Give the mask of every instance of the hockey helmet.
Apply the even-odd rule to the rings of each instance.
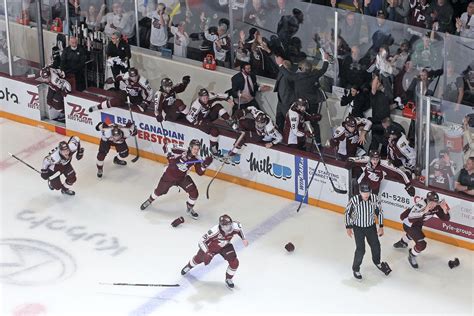
[[[133,67],[131,68],[130,68],[128,72],[129,73],[129,77],[131,78],[140,76],[139,75],[139,73],[137,69]]]
[[[380,159],[381,157],[380,152],[377,150],[373,150],[375,149],[369,151],[369,157],[371,158],[375,158]]]
[[[41,69],[40,74],[41,78],[46,79],[47,79],[51,76],[51,72],[49,67],[45,67]]]
[[[361,182],[359,185],[359,192],[364,193],[370,193],[371,191],[370,185],[366,182]]]
[[[201,142],[197,139],[192,139],[189,144],[189,147],[190,149],[195,146],[199,147],[201,146]]]
[[[357,122],[355,118],[351,116],[348,116],[344,121],[345,128],[346,127],[351,127],[355,128],[357,126]]]
[[[169,78],[163,78],[161,81],[161,89],[166,92],[169,92],[173,86],[173,83],[171,79]]]
[[[219,225],[222,230],[226,233],[230,233],[232,230],[232,220],[230,216],[226,214],[225,214],[219,217]]]
[[[302,107],[304,108],[304,112],[309,106],[309,104],[307,100],[308,99],[302,98],[298,98],[297,100],[293,102],[293,106],[294,105],[297,107]]]
[[[68,157],[70,153],[70,149],[68,143],[65,141],[61,141],[58,146],[59,151],[62,156],[67,157]]]
[[[201,97],[205,96],[209,96],[209,93],[207,89],[203,88],[201,88],[198,93],[198,96]]]
[[[392,126],[390,126],[387,130],[387,135],[390,136],[395,136],[397,138],[401,137],[402,134],[400,130]]]
[[[440,150],[439,154],[439,158],[443,158],[446,156],[444,155],[449,155],[449,151],[447,149],[444,149]]]
[[[439,198],[438,194],[434,191],[429,191],[431,192],[428,192],[426,196],[426,200],[429,202],[439,202]]]
[[[259,129],[263,129],[267,123],[267,116],[264,112],[260,112],[256,115],[255,120],[256,128]]]
[[[123,137],[123,132],[118,126],[114,126],[111,131],[111,134],[113,138],[118,140],[119,139]]]

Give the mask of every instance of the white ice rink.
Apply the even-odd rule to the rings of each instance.
[[[147,198],[161,176],[163,165],[146,159],[141,159],[124,167],[112,164],[113,150],[106,159],[103,180],[96,179],[95,159],[98,145],[83,142],[85,156],[82,161],[73,160],[78,179],[73,188],[77,196],[64,196],[58,191],[50,191],[46,183],[37,173],[8,156],[10,151],[40,169],[43,157],[60,141],[68,138],[42,129],[0,119],[1,141],[0,163],[1,177],[1,234],[0,238],[1,315],[108,315],[237,314],[241,315],[349,313],[368,314],[456,314],[473,315],[473,252],[431,240],[425,252],[419,258],[420,270],[414,271],[407,262],[407,250],[395,250],[391,245],[400,238],[402,232],[387,228],[382,239],[382,259],[389,262],[394,272],[386,278],[372,263],[368,246],[361,272],[365,280],[359,282],[353,278],[351,268],[355,243],[346,235],[341,214],[305,205],[297,215],[295,202],[218,180],[211,186],[211,200],[205,199],[205,189],[210,179],[192,174],[201,194],[196,206],[201,218],[196,222],[184,215],[186,195],[174,188],[142,213],[139,209],[140,204]],[[233,240],[241,264],[234,278],[236,288],[232,291],[225,287],[224,280],[227,263],[217,256],[209,266],[198,266],[185,277],[180,276],[180,270],[196,252],[198,239],[217,222],[218,216],[225,213],[242,223],[250,244],[246,249],[238,238]],[[181,284],[175,288],[109,286],[100,282],[113,282]],[[183,214],[186,222],[175,229],[169,223]],[[458,257],[461,263],[457,269],[449,269],[448,260]],[[297,248],[293,253],[287,253],[283,247],[290,240]]]

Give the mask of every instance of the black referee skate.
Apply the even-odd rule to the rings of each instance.
[[[409,252],[408,260],[410,264],[414,269],[418,269],[419,267],[417,262],[416,257],[414,254],[413,256],[412,249],[409,249],[409,250],[408,254]]]
[[[113,162],[115,164],[125,166],[123,165],[127,165],[127,162],[118,158],[119,157],[115,156]]]
[[[408,246],[408,244],[407,243],[402,240],[404,239],[400,239],[399,241],[393,244],[393,247],[396,248],[407,248]]]
[[[358,280],[362,280],[362,276],[359,271],[353,271],[353,275],[355,279],[356,278]]]
[[[61,193],[67,195],[74,196],[75,194],[75,192],[67,188],[63,188],[62,190],[61,188]]]
[[[233,289],[234,288],[234,284],[232,280],[233,279],[226,279],[225,281],[226,285],[229,289]]]
[[[392,271],[389,265],[385,262],[382,262],[378,265],[375,266],[386,275],[389,275]]]

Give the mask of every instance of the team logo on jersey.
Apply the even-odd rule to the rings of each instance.
[[[27,106],[30,108],[35,109],[39,109],[40,107],[39,101],[39,97],[38,93],[30,91],[27,91],[27,92],[31,97],[31,99],[29,101]]]
[[[80,105],[69,102],[66,103],[71,107],[71,111],[68,115],[68,119],[71,120],[90,125],[93,125],[92,118],[88,117],[90,115],[85,112],[85,108]]]
[[[256,159],[252,151],[249,158],[245,161],[249,162],[250,167],[250,171],[255,171],[259,173],[264,173],[278,179],[286,180],[292,178],[292,171],[289,167],[274,163],[272,163],[269,156],[263,159]]]

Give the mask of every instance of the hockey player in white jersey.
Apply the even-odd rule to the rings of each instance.
[[[41,171],[41,177],[48,181],[49,188],[52,190],[60,190],[62,194],[71,195],[75,195],[75,192],[68,188],[76,182],[76,174],[71,164],[75,152],[76,154],[76,159],[79,160],[83,158],[84,152],[84,148],[81,147],[79,137],[73,135],[68,142],[62,140],[58,146],[51,151],[44,159]],[[65,175],[65,180],[64,185],[61,181],[60,176]]]
[[[345,161],[348,157],[363,156],[366,152],[361,146],[366,143],[366,136],[372,125],[371,121],[365,118],[348,116],[341,125],[334,131],[333,138],[329,141],[332,147],[336,148],[338,156],[340,159]],[[358,130],[363,127],[362,131]]]
[[[409,175],[413,172],[416,165],[416,153],[414,149],[410,146],[409,142],[406,137],[402,132],[395,128],[389,128],[387,132],[388,141],[387,152],[387,159],[396,167],[401,169]]]

